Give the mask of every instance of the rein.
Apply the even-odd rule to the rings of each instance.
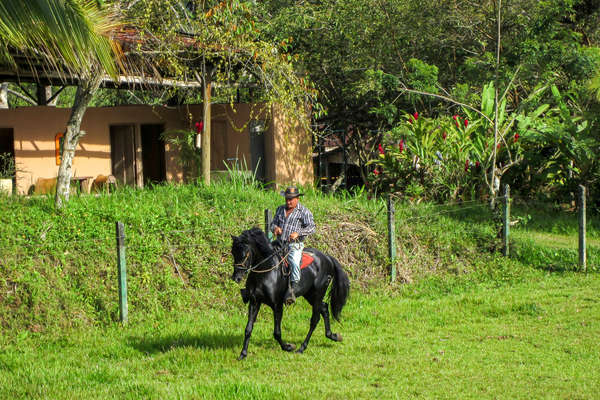
[[[289,251],[282,257],[278,263],[272,267],[268,269],[264,270],[256,270],[259,266],[279,253],[275,252],[268,257],[264,259],[256,265],[250,267],[246,267],[245,264],[247,260],[250,255],[250,250],[246,256],[244,260],[240,263],[234,265],[245,269],[245,273],[247,274],[251,272],[258,273],[266,273],[271,271],[279,267],[284,261],[287,257],[289,255],[290,251]]]

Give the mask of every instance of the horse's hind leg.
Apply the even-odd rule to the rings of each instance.
[[[313,332],[317,325],[320,319],[321,314],[320,309],[319,301],[315,301],[313,304],[311,320],[310,321],[310,326],[309,331],[304,341],[301,346],[297,351],[298,353],[302,353],[306,348]]]
[[[247,355],[247,350],[250,338],[256,318],[260,309],[261,303],[255,303],[254,301],[250,301],[248,308],[248,320],[247,325],[245,331],[245,336],[242,350],[238,360],[243,360]]]
[[[332,333],[330,326],[330,320],[329,315],[328,304],[322,301],[320,311],[324,321],[325,329],[325,333],[326,337],[332,340],[337,341],[342,341],[342,337],[341,335],[336,333]]]
[[[287,351],[293,351],[296,347],[292,344],[282,342],[281,331],[281,324],[283,312],[283,303],[280,304],[276,304],[273,309],[274,315],[274,330],[273,334],[275,339],[281,346],[282,350]]]

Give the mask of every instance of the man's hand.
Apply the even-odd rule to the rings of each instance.
[[[291,241],[293,241],[297,239],[299,235],[297,232],[292,232],[294,233],[291,233],[289,238],[290,238]]]
[[[275,226],[273,232],[276,236],[278,236],[282,234],[282,230],[279,226]]]

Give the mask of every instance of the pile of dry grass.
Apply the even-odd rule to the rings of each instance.
[[[320,224],[315,235],[311,239],[311,245],[335,257],[349,274],[354,284],[364,288],[377,281],[381,281],[389,272],[389,268],[386,264],[386,252],[385,235],[381,232],[376,232],[374,220],[365,215],[356,215],[350,221],[348,214],[329,214],[327,224]]]

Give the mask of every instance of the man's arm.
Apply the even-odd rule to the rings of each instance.
[[[305,208],[305,212],[302,217],[303,226],[300,228],[300,232],[298,232],[300,236],[307,236],[314,233],[316,231],[316,227],[314,221],[313,215],[312,214],[309,210]]]
[[[275,232],[276,228],[277,228],[281,229],[281,225],[282,227],[284,221],[283,216],[283,206],[281,206],[277,208],[275,215],[269,227],[270,231],[277,235],[279,234]],[[281,234],[281,232],[278,233]]]

